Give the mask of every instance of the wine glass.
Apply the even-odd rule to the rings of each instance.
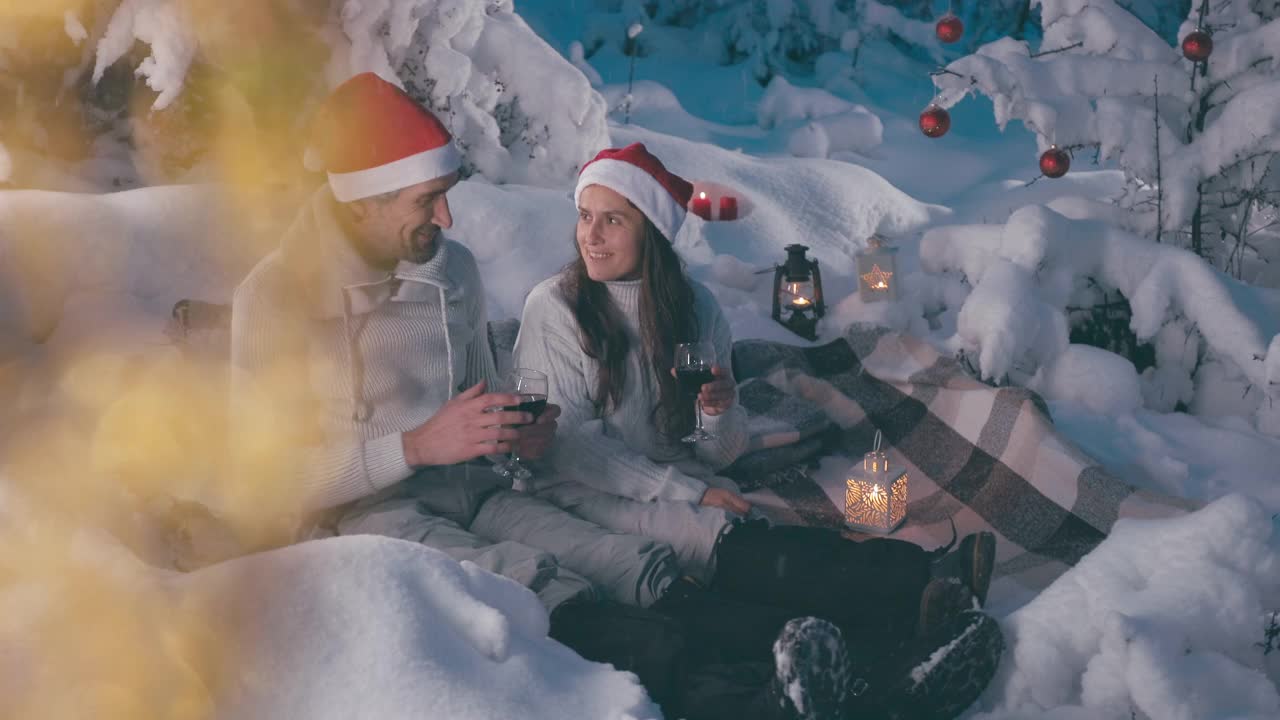
[[[535,422],[546,407],[547,403],[548,380],[546,374],[539,371],[525,368],[515,368],[505,377],[502,390],[520,396],[520,401],[518,405],[493,408],[493,411],[515,411],[531,413]],[[494,466],[494,472],[513,481],[513,487],[520,490],[532,476],[532,472],[520,462],[518,446],[513,445],[513,449],[509,454],[507,460]]]
[[[674,365],[677,381],[682,393],[693,398],[695,402],[697,423],[695,429],[688,435],[682,438],[682,442],[691,443],[715,439],[715,435],[704,430],[702,406],[699,394],[703,385],[713,381],[712,367],[716,359],[715,347],[708,341],[677,344],[675,352]]]

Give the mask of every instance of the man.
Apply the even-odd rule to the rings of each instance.
[[[537,458],[550,443],[559,409],[552,406],[533,424],[528,413],[489,410],[519,404],[517,395],[488,392],[496,378],[487,336],[483,292],[476,264],[467,248],[440,236],[453,223],[446,193],[458,180],[460,159],[446,129],[404,93],[372,74],[363,74],[338,87],[321,111],[315,134],[329,178],[304,207],[278,249],[257,265],[236,292],[233,315],[233,388],[239,432],[255,426],[252,416],[268,399],[293,411],[280,422],[291,425],[317,417],[309,438],[291,438],[282,444],[297,470],[295,490],[302,508],[323,511],[342,533],[375,533],[416,540],[516,580],[536,591],[551,611],[570,599],[593,597],[593,583],[561,566],[547,549],[594,571],[593,581],[616,601],[650,605],[676,574],[669,548],[639,538],[610,533],[501,486],[502,480],[486,468],[465,463],[518,446],[527,457]],[[292,374],[291,383],[271,383],[265,379]],[[544,532],[553,519],[556,533]]]
[[[559,408],[551,404],[536,421],[527,413],[501,409],[519,404],[518,395],[490,392],[495,380],[480,275],[470,251],[440,235],[453,224],[447,193],[458,180],[460,159],[444,126],[403,91],[367,72],[337,87],[320,110],[314,137],[329,180],[305,204],[277,250],[259,262],[235,293],[232,326],[232,434],[242,474],[261,486],[283,487],[270,503],[304,508],[344,534],[375,533],[419,542],[519,582],[534,591],[551,613],[551,635],[588,657],[637,672],[658,701],[683,702],[690,717],[718,717],[722,711],[764,718],[833,717],[851,679],[838,629],[814,617],[791,621],[768,609],[745,609],[737,616],[761,619],[734,631],[757,639],[738,648],[683,648],[684,629],[661,615],[642,610],[661,601],[674,612],[681,603],[665,596],[677,579],[677,561],[671,547],[646,538],[608,531],[510,487],[480,460],[518,448],[524,459],[544,454],[554,435]],[[684,675],[681,663],[695,655],[700,664],[728,663],[703,683]],[[703,597],[693,610],[704,611],[711,601]],[[597,589],[613,602],[597,602]]]

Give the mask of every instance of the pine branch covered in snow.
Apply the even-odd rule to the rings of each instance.
[[[1010,120],[1020,120],[1037,135],[1042,151],[1052,144],[1071,149],[1095,149],[1101,159],[1117,161],[1131,186],[1125,204],[1134,210],[1133,230],[1186,246],[1238,277],[1251,277],[1258,265],[1280,257],[1280,236],[1260,220],[1280,202],[1280,61],[1280,13],[1273,2],[1195,2],[1178,35],[1184,37],[1200,25],[1212,33],[1214,50],[1205,63],[1195,63],[1114,0],[1038,0],[1045,34],[1036,53],[1027,43],[1007,38],[989,44],[934,75],[942,105],[951,106],[970,93],[983,93],[994,101],[996,122],[1003,128]]]
[[[148,86],[159,93],[153,105],[153,109],[163,109],[173,102],[182,90],[184,78],[197,53],[197,42],[190,18],[185,15],[181,4],[167,0],[122,0],[112,15],[104,35],[98,40],[93,79],[95,83],[102,79],[105,69],[126,55],[136,40],[149,46],[151,54],[142,61],[135,71],[138,75],[146,78]]]
[[[1004,226],[953,226],[927,231],[921,242],[921,263],[927,272],[960,277],[967,291],[957,309],[954,350],[975,358],[980,375],[995,380],[1010,378],[1057,400],[1074,401],[1103,414],[1124,414],[1143,406],[1164,412],[1183,407],[1200,414],[1249,416],[1260,431],[1280,436],[1280,292],[1245,286],[1215,270],[1185,250],[1153,243],[1089,217],[1089,210],[1064,200],[1053,209],[1032,205],[1015,211]],[[1096,305],[1100,291],[1120,291],[1132,308],[1130,327],[1138,340],[1154,346],[1154,365],[1140,371],[1121,357],[1071,343],[1069,307]]]
[[[278,112],[282,103],[271,99],[287,81],[303,93],[284,109],[295,116],[277,124],[296,132],[306,127],[302,117],[324,91],[358,72],[371,71],[399,80],[410,94],[437,112],[451,129],[472,170],[493,181],[559,186],[571,179],[578,166],[608,142],[604,102],[579,72],[542,40],[515,13],[510,0],[352,0],[334,5],[333,12],[317,15],[288,3],[257,6],[240,2],[201,7],[198,15],[180,0],[120,0],[96,45],[95,83],[138,44],[150,51],[133,70],[158,94],[151,108],[160,112],[180,99],[191,69],[197,66],[230,83],[260,113],[265,105]],[[329,58],[307,56],[291,42],[306,34],[323,39]],[[252,18],[258,37],[249,32],[246,17]],[[270,75],[282,67],[281,79]]]

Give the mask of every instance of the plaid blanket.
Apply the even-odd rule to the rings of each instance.
[[[810,402],[835,424],[818,459],[808,467],[793,465],[781,472],[769,469],[763,477],[745,477],[748,497],[780,521],[843,529],[844,473],[870,449],[876,429],[881,430],[892,462],[908,470],[909,498],[906,524],[892,535],[930,547],[950,541],[952,520],[960,534],[990,529],[998,538],[996,577],[1006,576],[1034,589],[1042,588],[1097,545],[1120,517],[1166,517],[1194,509],[1195,503],[1138,489],[1107,472],[1055,430],[1043,399],[1025,388],[988,386],[974,379],[956,362],[923,341],[880,328],[854,326],[843,339],[822,346],[805,348],[756,340],[739,341],[734,348],[734,372],[741,383],[762,378],[784,395]],[[744,405],[752,415],[771,415],[774,409],[744,397]]]

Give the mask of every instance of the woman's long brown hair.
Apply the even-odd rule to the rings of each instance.
[[[659,401],[651,416],[659,432],[671,440],[681,437],[693,428],[692,404],[679,393],[675,379],[671,375],[675,344],[698,340],[699,330],[695,310],[693,289],[684,271],[682,262],[669,241],[646,216],[643,231],[640,263],[641,271],[639,318],[643,353],[653,370],[659,386]],[[559,289],[578,321],[582,351],[599,363],[600,370],[593,400],[599,412],[605,415],[618,407],[627,378],[625,359],[630,348],[620,313],[612,301],[604,283],[590,279],[579,248],[578,258],[565,267]]]

